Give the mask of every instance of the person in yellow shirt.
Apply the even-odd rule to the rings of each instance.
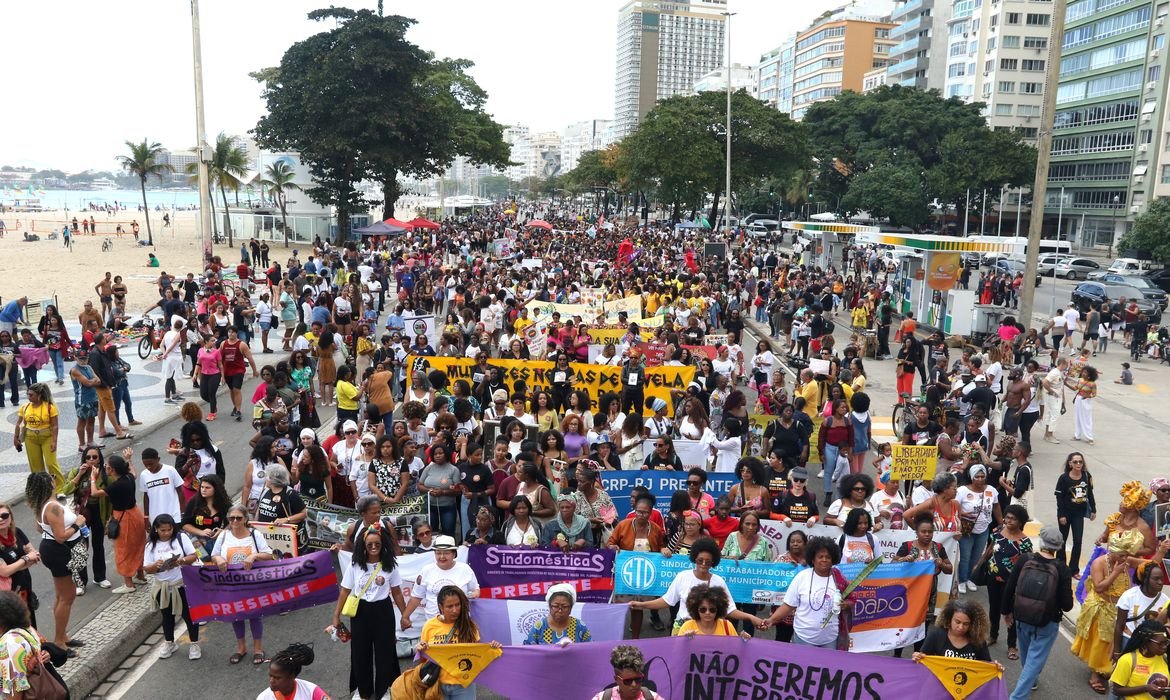
[[[1165,626],[1155,620],[1145,620],[1138,626],[1117,659],[1115,668],[1109,680],[1112,692],[1118,697],[1126,697],[1141,700],[1153,700],[1166,697],[1169,673],[1166,657],[1167,649],[1170,644]]]
[[[28,402],[19,408],[13,437],[14,447],[26,449],[28,464],[32,472],[48,472],[53,479],[55,488],[60,489],[64,484],[64,478],[57,457],[58,428],[59,412],[52,399],[51,391],[46,384],[38,382],[31,385],[27,391]],[[25,433],[22,440],[22,427]]]
[[[859,328],[863,329],[868,328],[869,318],[869,313],[867,307],[864,305],[859,305],[852,310],[852,326],[855,328]]]
[[[735,626],[727,617],[729,606],[729,595],[723,587],[700,583],[690,590],[685,600],[685,606],[690,618],[683,622],[676,634],[680,636],[692,637],[696,635],[713,636],[733,636],[737,634]],[[752,638],[746,631],[738,633],[745,641]]]
[[[441,588],[437,596],[438,616],[430,619],[424,624],[416,650],[424,654],[430,645],[475,643],[480,641],[479,628],[470,616],[470,603],[462,589],[454,585],[446,585]],[[440,670],[439,681],[443,698],[476,698],[476,684],[471,684],[464,688],[455,676],[445,670]],[[491,646],[498,649],[501,645],[498,641],[491,641]]]
[[[528,312],[527,308],[521,307],[518,318],[514,321],[514,327],[517,335],[522,336],[523,330],[528,326],[533,325],[534,321],[528,317]]]
[[[358,422],[358,416],[360,391],[353,381],[353,369],[347,364],[342,364],[337,370],[337,376],[335,393],[337,402],[337,416],[339,421],[351,420]]]
[[[645,302],[645,308],[647,316],[651,316],[655,315],[660,305],[661,295],[658,293],[657,288],[653,288],[646,297]]]

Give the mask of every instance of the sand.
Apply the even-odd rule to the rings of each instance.
[[[61,239],[48,240],[48,231],[54,226],[59,231],[64,222],[64,212],[49,212],[32,215],[7,213],[1,216],[9,230],[0,242],[0,299],[4,302],[19,296],[27,296],[31,302],[55,298],[66,321],[75,320],[86,299],[101,307],[94,288],[107,271],[121,276],[128,288],[127,309],[131,314],[140,313],[158,300],[156,281],[161,271],[183,278],[188,272],[201,273],[201,253],[196,211],[179,211],[173,217],[172,226],[163,228],[160,213],[151,212],[155,247],[137,246],[131,233],[120,236],[111,233],[119,221],[128,232],[130,219],[137,219],[140,225],[140,240],[146,240],[145,222],[140,212],[123,212],[108,220],[103,213],[93,213],[99,231],[111,231],[107,234],[75,236],[72,252],[65,248]],[[239,260],[239,240],[235,246],[215,245],[214,250],[232,270]],[[33,226],[42,240],[29,242],[23,240],[23,232]],[[272,253],[283,264],[283,244],[269,242]],[[161,268],[147,268],[147,252],[153,252],[161,262]],[[113,242],[112,251],[102,252],[102,244],[107,237]],[[18,218],[22,229],[13,231]]]

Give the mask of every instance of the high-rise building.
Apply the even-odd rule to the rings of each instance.
[[[801,119],[812,104],[832,99],[845,90],[862,91],[865,74],[876,68],[887,67],[890,48],[896,43],[889,35],[894,26],[887,17],[892,3],[871,2],[864,7],[854,3],[827,14],[797,35],[795,43],[791,114],[794,119]],[[876,15],[867,13],[879,11],[885,6],[885,14]]]
[[[568,126],[562,131],[560,144],[561,160],[560,165],[562,174],[568,172],[575,168],[582,154],[586,152],[605,148],[611,143],[608,139],[612,133],[612,120],[594,120],[577,122]]]
[[[1170,136],[1163,129],[1167,119],[1166,36],[1170,4],[1164,0],[1079,0],[1067,6],[1048,184],[1046,215],[1064,214],[1059,225],[1063,236],[1074,238],[1081,246],[1111,247],[1153,198],[1170,195]]]
[[[724,64],[725,17],[720,14],[727,11],[726,0],[630,0],[619,10],[617,40],[615,100],[615,135],[620,139],[632,132],[641,118],[659,101],[673,96],[691,94],[696,80]]]
[[[952,0],[896,0],[890,19],[897,25],[891,30],[890,37],[898,42],[890,49],[886,84],[943,90],[947,64],[942,54],[946,51],[947,23],[951,16]]]
[[[785,113],[790,113],[792,109],[792,91],[796,35],[794,34],[778,47],[763,55],[755,68],[756,96],[762,101]]]

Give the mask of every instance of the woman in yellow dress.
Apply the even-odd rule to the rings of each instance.
[[[1107,545],[1107,555],[1096,559],[1090,567],[1087,597],[1083,605],[1077,624],[1077,633],[1071,648],[1072,653],[1086,663],[1091,671],[1089,685],[1097,694],[1105,694],[1107,687],[1107,680],[1113,668],[1113,633],[1116,622],[1118,598],[1130,587],[1129,566],[1128,558],[1142,548],[1144,540],[1142,534],[1136,530],[1124,530],[1111,533]]]

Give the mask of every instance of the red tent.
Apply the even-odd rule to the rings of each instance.
[[[392,217],[387,219],[382,223],[392,226],[400,227],[404,229],[408,229],[412,228],[410,223],[400,221]]]
[[[436,223],[421,217],[418,217],[406,223],[407,226],[416,229],[438,230],[442,227]]]
[[[532,220],[527,223],[527,227],[536,227],[551,231],[553,227],[549,222],[542,220]]]

